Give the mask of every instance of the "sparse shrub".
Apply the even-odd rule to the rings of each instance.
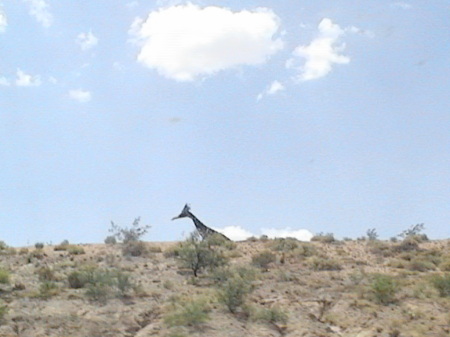
[[[450,256],[446,256],[448,257],[445,257],[439,265],[439,269],[442,271],[450,271]]]
[[[308,257],[312,256],[316,254],[316,249],[313,244],[307,243],[302,243],[299,247],[294,250],[293,255],[295,256]]]
[[[262,242],[267,242],[269,239],[270,238],[266,235],[264,234],[260,236],[259,240]]]
[[[147,233],[151,226],[149,225],[140,225],[140,217],[138,217],[132,223],[131,227],[127,228],[123,228],[117,225],[111,220],[111,227],[109,231],[117,240],[122,242],[125,244],[138,241]]]
[[[166,258],[174,258],[179,256],[179,250],[181,246],[180,244],[176,244],[164,250],[163,255]]]
[[[6,270],[2,268],[0,268],[0,284],[9,284],[10,282],[10,273]]]
[[[312,241],[323,243],[332,243],[336,241],[333,233],[329,233],[325,234],[323,233],[319,233],[317,234],[311,238],[311,242]]]
[[[119,294],[121,297],[125,297],[130,290],[133,289],[134,286],[130,275],[119,271],[115,276],[117,280],[116,283],[117,289],[118,287]]]
[[[67,250],[70,255],[80,255],[85,254],[85,251],[83,247],[74,245],[69,245],[68,249]]]
[[[4,241],[0,241],[0,251],[6,250],[8,247],[8,246]]]
[[[29,253],[29,249],[27,248],[21,248],[19,251],[19,255],[25,255]]]
[[[105,238],[104,243],[109,245],[113,245],[117,244],[117,240],[115,236],[111,235]]]
[[[443,297],[450,297],[450,274],[447,274],[443,275],[438,275],[434,276],[431,280],[432,284],[438,291],[440,296]]]
[[[169,290],[173,290],[174,288],[174,283],[170,280],[164,280],[162,284],[164,288],[165,289]]]
[[[297,239],[293,238],[277,238],[275,239],[274,239],[271,245],[272,249],[276,251],[280,251],[287,252],[292,251],[299,247],[300,245],[299,241]]]
[[[48,281],[53,281],[55,280],[55,276],[53,271],[51,268],[47,267],[41,267],[41,268],[37,270],[37,273],[39,280],[43,282]]]
[[[46,281],[42,282],[39,288],[39,293],[38,297],[45,299],[49,298],[58,294],[60,290],[56,283],[55,283],[51,281]]]
[[[418,251],[419,249],[419,245],[417,241],[412,237],[407,237],[399,244],[393,247],[394,252],[401,252]]]
[[[86,284],[88,281],[85,273],[84,273],[80,271],[74,271],[68,275],[68,279],[69,287],[75,289],[83,288]]]
[[[286,324],[288,319],[288,315],[286,311],[281,309],[277,307],[274,307],[270,308],[262,308],[256,311],[253,316],[252,318],[255,320],[260,321],[271,324]]]
[[[151,246],[147,246],[147,251],[151,253],[161,253],[162,251],[161,247],[153,245],[149,245]]]
[[[268,270],[268,266],[272,263],[276,261],[276,255],[271,252],[267,250],[266,250],[252,256],[252,264],[255,266],[260,268],[264,270]]]
[[[239,274],[235,273],[230,277],[223,283],[221,283],[218,292],[218,300],[226,306],[231,313],[235,313],[244,303],[247,296],[254,288],[249,280],[242,277]]]
[[[44,243],[40,242],[36,242],[38,243],[34,243],[36,244],[34,245],[36,249],[43,249],[44,247]]]
[[[371,284],[371,289],[375,300],[379,303],[385,305],[396,302],[395,296],[397,289],[397,284],[393,277],[388,275],[380,274],[375,275]]]
[[[8,306],[3,304],[0,304],[0,321],[2,321],[7,313],[8,311]]]
[[[144,256],[148,253],[147,247],[145,243],[141,241],[130,241],[126,243],[125,243],[122,248],[122,254],[125,256],[131,256],[133,257]]]
[[[227,250],[232,250],[236,248],[236,244],[232,241],[226,239],[223,235],[219,234],[215,234],[208,236],[205,240],[208,246],[211,247],[221,247]]]
[[[310,265],[314,271],[334,271],[341,270],[342,268],[340,263],[336,260],[325,257],[313,257],[310,261]]]
[[[375,228],[371,228],[373,229],[368,229],[366,233],[369,240],[370,241],[374,241],[378,239],[378,235]]]
[[[436,268],[436,266],[431,262],[422,257],[416,257],[418,258],[413,258],[409,263],[408,269],[414,271],[424,272],[437,269]]]
[[[228,261],[221,251],[214,249],[208,245],[208,240],[201,240],[198,233],[194,232],[186,241],[182,243],[178,249],[178,257],[180,262],[183,267],[188,268],[192,271],[196,278],[199,272],[205,269],[214,269],[218,267],[226,265]]]
[[[172,308],[173,312],[166,315],[164,321],[167,325],[171,327],[178,326],[185,326],[198,327],[209,320],[209,316],[210,308],[208,303],[206,299],[201,297],[182,301],[184,302],[181,305],[174,304]]]
[[[403,231],[403,232],[398,235],[400,237],[405,238],[413,236],[420,236],[425,227],[424,228],[424,223],[420,223],[412,226],[408,229]],[[427,236],[423,237],[424,238]]]
[[[391,237],[390,240],[390,242],[394,243],[398,242],[398,241],[397,237]]]

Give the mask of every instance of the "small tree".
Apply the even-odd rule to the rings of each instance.
[[[420,223],[412,226],[408,229],[399,234],[398,236],[404,238],[412,236],[420,235],[421,233],[424,229],[424,223]]]
[[[227,260],[220,250],[216,250],[209,244],[208,240],[201,240],[200,236],[198,232],[194,232],[181,246],[177,251],[178,253],[178,257],[184,267],[191,269],[196,278],[200,271],[208,268],[213,269],[225,265]]]
[[[376,241],[378,239],[378,235],[376,229],[374,228],[370,229],[368,229],[366,233],[369,240],[372,241]]]
[[[113,234],[111,235],[119,241],[123,242],[125,244],[132,242],[140,241],[142,237],[146,234],[151,227],[150,225],[140,225],[140,217],[136,217],[130,228],[123,228],[117,225],[111,220],[111,227],[108,231]]]

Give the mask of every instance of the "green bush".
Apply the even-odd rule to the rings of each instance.
[[[68,276],[68,279],[69,287],[75,289],[83,288],[86,284],[87,284],[88,280],[85,273],[80,271],[73,271],[75,272],[71,272]]]
[[[104,243],[108,245],[113,245],[117,244],[117,240],[115,236],[111,235],[105,238]]]
[[[224,282],[219,285],[218,294],[218,298],[219,302],[224,304],[228,309],[231,313],[235,313],[245,302],[247,295],[254,289],[250,280],[242,277],[239,274],[235,273]]]
[[[34,244],[36,245],[34,245],[36,249],[43,249],[44,247],[44,243],[40,242],[36,243]]]
[[[167,325],[171,327],[178,326],[186,326],[199,327],[204,323],[209,320],[209,316],[210,308],[207,301],[203,298],[196,298],[192,299],[183,301],[182,305],[176,305],[176,304],[172,307],[173,311],[164,317],[164,321]]]
[[[3,320],[5,315],[7,314],[8,310],[8,309],[7,305],[1,304],[0,305],[0,321],[2,321]]]
[[[199,235],[195,232],[191,237],[181,244],[177,250],[178,258],[182,266],[191,270],[196,278],[199,272],[206,269],[214,269],[226,265],[228,262],[222,251],[219,249],[215,249],[209,245],[208,241],[200,239]]]
[[[6,270],[2,268],[0,268],[0,284],[9,284],[10,282],[10,273]]]
[[[271,252],[267,250],[266,250],[252,256],[252,264],[255,266],[260,268],[264,270],[268,270],[268,266],[272,263],[276,261],[276,255]]]
[[[49,298],[58,294],[60,290],[56,283],[55,283],[51,281],[45,281],[41,283],[39,289],[39,293],[38,297],[45,299]]]
[[[83,247],[74,245],[69,245],[67,250],[70,255],[80,255],[85,254],[85,251]]]
[[[53,271],[51,268],[47,267],[41,267],[41,268],[37,270],[38,277],[40,281],[44,282],[45,281],[51,281],[55,280],[55,276]]]
[[[439,275],[434,276],[431,280],[432,284],[438,291],[440,296],[443,297],[450,297],[450,274],[446,274],[441,276]]]
[[[312,269],[316,271],[337,271],[342,269],[341,264],[336,260],[325,257],[313,257],[309,262]]]
[[[319,233],[312,237],[311,240],[312,241],[324,243],[332,243],[336,241],[333,233],[329,233],[325,234],[323,233]]]
[[[395,280],[392,276],[380,274],[375,275],[371,284],[371,289],[375,300],[379,303],[386,305],[392,303],[394,303],[396,299],[395,296],[398,288]]]
[[[274,239],[271,245],[273,250],[278,251],[288,252],[293,250],[299,247],[300,245],[299,241],[297,239],[293,238],[278,238]]]
[[[424,258],[419,257],[417,258],[413,258],[409,263],[408,269],[414,271],[424,272],[437,269],[436,268],[436,266],[431,262]]]
[[[277,307],[274,307],[270,308],[262,308],[256,311],[252,317],[254,320],[261,321],[272,324],[286,324],[288,319],[288,315],[287,312]]]
[[[147,247],[145,243],[141,241],[130,241],[126,243],[125,242],[122,248],[122,254],[125,256],[131,256],[133,257],[144,256],[148,253]]]

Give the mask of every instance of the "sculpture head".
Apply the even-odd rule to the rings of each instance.
[[[190,213],[189,210],[190,212],[190,206],[187,204],[186,204],[183,209],[179,215],[171,219],[173,220],[186,217],[189,217]]]

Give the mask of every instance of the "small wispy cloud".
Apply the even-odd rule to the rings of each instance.
[[[140,47],[137,59],[140,63],[149,68],[154,69],[161,75],[177,81],[192,81],[212,75],[220,71],[246,65],[259,65],[265,63],[269,57],[283,48],[283,41],[275,35],[279,32],[280,23],[278,18],[270,9],[262,8],[252,11],[246,10],[235,12],[223,7],[214,6],[202,7],[190,4],[167,7],[151,12],[146,19],[136,19],[130,29],[130,34],[135,43]]]
[[[257,101],[260,101],[264,96],[269,95],[273,95],[282,91],[285,90],[285,86],[280,82],[276,80],[274,81],[273,81],[269,87],[257,96]]]
[[[5,77],[0,77],[0,86],[10,86],[11,84],[9,80]]]
[[[76,89],[74,90],[70,90],[69,93],[69,97],[74,100],[80,103],[86,103],[92,100],[92,96],[91,92],[81,89]]]
[[[309,230],[303,229],[293,229],[289,228],[278,229],[272,228],[262,229],[261,232],[262,235],[266,235],[270,238],[284,238],[288,237],[295,238],[301,241],[310,241],[313,235]],[[244,240],[251,237],[258,237],[261,235],[257,235],[239,226],[229,226],[222,228],[216,229],[228,237],[232,240],[237,241]]]
[[[357,29],[356,27],[352,27],[347,30],[334,23],[328,18],[324,18],[318,25],[319,34],[309,45],[299,45],[293,52],[293,57],[287,61],[286,68],[294,68],[299,71],[298,80],[305,81],[317,79],[325,76],[331,71],[334,64],[349,64],[350,58],[342,54],[345,49],[345,43],[340,42],[343,35],[348,31]],[[305,60],[303,66],[296,66],[303,59]]]
[[[412,7],[412,5],[408,3],[404,2],[396,2],[389,5],[393,8],[397,8],[405,10],[411,9]]]
[[[25,87],[40,86],[42,82],[41,81],[40,76],[36,75],[31,75],[26,73],[20,69],[18,69],[16,73],[16,79],[15,84],[20,87]]]
[[[53,16],[50,11],[50,6],[48,2],[49,1],[43,0],[22,0],[29,5],[29,14],[35,18],[42,26],[47,28],[50,27],[53,21]]]
[[[5,12],[3,8],[1,2],[0,4],[0,33],[4,33],[8,24],[7,17]]]
[[[76,41],[76,42],[80,47],[83,51],[86,51],[93,48],[97,45],[99,40],[98,39],[92,32],[87,32],[89,33],[81,33],[77,36]]]

